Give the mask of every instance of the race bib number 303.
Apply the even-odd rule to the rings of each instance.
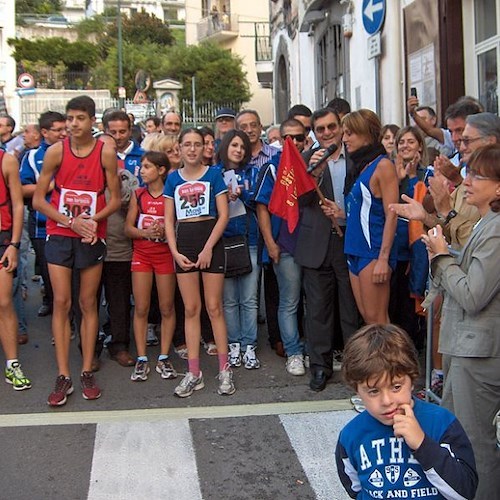
[[[174,195],[175,198],[176,214],[178,220],[184,220],[190,218],[209,215],[210,197],[210,182],[193,181],[191,182],[187,182],[177,187],[176,187]]]
[[[97,193],[92,191],[76,190],[61,188],[58,211],[62,214],[68,217],[77,217],[83,214],[91,217],[96,214],[97,200]],[[61,223],[57,225],[64,227]]]

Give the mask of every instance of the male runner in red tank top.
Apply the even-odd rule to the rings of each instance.
[[[31,382],[23,373],[17,357],[17,332],[18,322],[13,304],[12,292],[14,272],[17,266],[23,220],[23,203],[18,164],[15,157],[0,150],[0,341],[6,358],[5,381],[13,386],[17,391],[31,388]]]
[[[90,400],[100,398],[101,392],[92,374],[92,364],[98,327],[97,291],[99,287],[105,253],[106,218],[120,208],[120,194],[115,150],[92,137],[92,127],[95,122],[95,103],[89,96],[80,96],[70,100],[66,107],[66,122],[70,137],[51,146],[46,153],[41,174],[33,198],[33,207],[48,216],[47,229],[46,255],[54,296],[52,327],[59,373],[54,390],[48,397],[49,406],[60,406],[66,403],[67,398],[73,391],[69,365],[69,331],[65,328],[71,304],[71,284],[72,270],[77,269],[80,274],[79,301],[82,313],[80,333],[83,359],[81,376],[82,396]],[[49,204],[45,198],[52,178],[56,182]],[[110,197],[107,205],[104,195],[105,188],[109,189]]]

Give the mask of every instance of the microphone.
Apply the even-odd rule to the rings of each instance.
[[[325,151],[322,156],[317,162],[312,164],[308,166],[307,171],[307,173],[311,173],[314,170],[322,163],[327,160],[327,158],[333,154],[338,148],[339,147],[335,144],[331,144]]]

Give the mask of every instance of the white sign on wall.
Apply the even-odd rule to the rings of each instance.
[[[420,105],[430,106],[436,110],[436,80],[435,71],[434,44],[431,44],[419,50],[409,54],[409,83],[408,87],[416,87]]]

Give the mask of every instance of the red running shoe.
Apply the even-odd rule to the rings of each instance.
[[[72,383],[71,378],[67,377],[63,375],[59,375],[56,380],[55,388],[53,392],[49,395],[47,403],[51,406],[60,406],[64,405],[67,401],[67,396],[73,393],[74,389]]]
[[[83,398],[89,400],[93,400],[98,399],[101,395],[101,389],[97,386],[93,372],[83,372],[80,378],[81,382],[82,390],[82,394]]]

